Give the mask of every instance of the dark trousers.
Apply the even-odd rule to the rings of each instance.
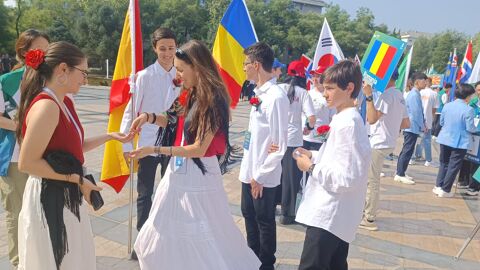
[[[297,147],[288,147],[282,159],[281,163],[282,167],[281,184],[281,212],[283,216],[294,217],[295,215],[297,194],[299,190],[300,186],[300,182],[303,174],[298,167],[296,163],[292,156],[293,152]]]
[[[400,154],[399,155],[397,165],[397,170],[396,174],[400,176],[405,176],[405,173],[408,167],[408,164],[413,154],[418,135],[410,132],[405,131],[403,132],[404,136],[404,141],[402,149]]]
[[[441,144],[440,145],[440,165],[439,170],[437,175],[436,186],[441,187],[444,192],[450,192],[456,177],[462,165],[462,162],[467,150],[463,149],[454,148]]]
[[[307,229],[302,253],[300,261],[299,270],[348,270],[347,256],[348,257],[349,244],[331,233],[323,229],[309,226]]]
[[[262,264],[259,270],[273,270],[276,259],[275,257],[276,245],[275,199],[276,188],[263,188],[263,198],[253,199],[251,192],[251,188],[250,184],[242,183],[242,189],[241,206],[242,214],[245,220],[248,246],[251,248],[260,260]]]
[[[476,181],[473,177],[473,175],[479,167],[479,164],[467,160],[463,160],[461,170],[460,168],[459,177],[459,181],[458,181],[460,185],[467,186],[468,184],[468,188],[476,191],[480,191],[480,183]]]
[[[318,151],[322,145],[322,143],[317,143],[304,140],[303,143],[303,148],[307,150],[314,151]]]
[[[147,219],[152,205],[152,198],[157,167],[160,162],[160,158],[153,156],[149,156],[139,159],[139,164],[137,176],[138,176],[137,183],[137,190],[138,194],[137,201],[137,230],[139,231]]]

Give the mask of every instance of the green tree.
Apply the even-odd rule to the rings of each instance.
[[[66,41],[71,43],[75,43],[75,40],[71,33],[71,31],[63,22],[58,20],[54,20],[53,25],[46,30],[46,31],[50,38],[52,42],[55,41]]]
[[[213,43],[215,39],[218,28],[222,18],[230,2],[229,0],[206,0],[205,3],[205,8],[209,17],[207,26],[208,30],[206,38],[206,43],[211,47],[213,47]]]
[[[4,1],[0,0],[0,53],[2,52],[6,52],[11,53],[13,50],[13,44],[12,40],[14,39],[12,32],[11,33],[12,18],[10,15],[9,9],[5,6],[4,5]]]

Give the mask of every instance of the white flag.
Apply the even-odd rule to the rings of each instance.
[[[473,69],[471,75],[468,80],[467,83],[473,84],[479,81],[480,81],[480,51],[477,57],[475,64]]]
[[[333,65],[339,61],[345,59],[342,51],[335,39],[331,31],[328,23],[325,17],[324,22],[319,38],[313,62],[313,70],[317,70],[318,66],[323,66],[328,67]]]

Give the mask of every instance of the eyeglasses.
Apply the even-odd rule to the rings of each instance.
[[[184,51],[179,48],[177,48],[176,51],[175,56],[180,59],[188,63],[188,64],[192,64],[192,63],[189,57]]]
[[[86,80],[88,76],[89,75],[88,71],[84,70],[81,69],[74,66],[71,67],[78,70],[83,74],[83,75]]]

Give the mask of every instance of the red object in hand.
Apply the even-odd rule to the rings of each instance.
[[[45,61],[45,53],[44,51],[39,49],[34,49],[36,50],[30,50],[26,53],[25,58],[25,64],[30,67],[31,67],[36,70],[37,70],[40,65]]]
[[[187,90],[183,90],[180,95],[179,94],[178,100],[181,106],[186,107],[188,100],[188,92]]]
[[[172,84],[173,83],[175,87],[180,87],[182,85],[182,81],[183,80],[179,79],[176,78],[172,80]]]
[[[257,106],[261,103],[259,98],[257,97],[252,97],[249,102],[250,102],[251,105],[256,106]]]
[[[317,129],[318,136],[319,135],[323,135],[329,132],[330,128],[330,126],[328,125],[321,125],[323,126],[319,126]]]

